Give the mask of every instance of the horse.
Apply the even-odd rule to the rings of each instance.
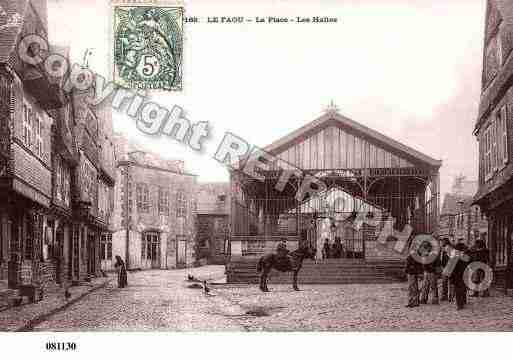
[[[298,249],[290,253],[285,257],[281,257],[273,253],[264,256],[259,259],[257,266],[257,272],[261,273],[260,278],[260,283],[259,288],[264,292],[268,292],[267,281],[268,275],[272,268],[282,272],[293,272],[293,289],[299,292],[297,281],[298,273],[302,266],[303,260],[308,258],[313,260],[315,257],[315,249],[305,246]]]

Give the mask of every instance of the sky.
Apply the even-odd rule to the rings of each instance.
[[[334,101],[341,114],[376,130],[443,162],[440,172],[442,193],[449,191],[455,176],[463,174],[469,179],[477,179],[477,143],[472,133],[476,117],[480,94],[485,1],[477,0],[438,1],[435,5],[432,0],[385,0],[295,1],[220,1],[193,0],[185,2],[186,14],[204,19],[208,16],[323,16],[338,17],[337,24],[207,24],[203,23],[185,25],[184,64],[184,90],[180,93],[156,93],[152,96],[155,101],[170,109],[175,105],[182,106],[191,122],[209,121],[213,135],[205,142],[206,152],[198,153],[168,138],[145,136],[137,129],[133,120],[119,113],[113,113],[114,128],[145,148],[164,157],[185,159],[187,170],[198,175],[199,182],[228,180],[228,171],[212,158],[225,132],[233,132],[252,144],[263,147],[320,116],[330,101]],[[48,9],[50,42],[70,46],[72,59],[80,63],[85,49],[93,48],[89,65],[100,74],[111,76],[112,43],[111,39],[112,15],[107,1],[93,0],[49,0]]]

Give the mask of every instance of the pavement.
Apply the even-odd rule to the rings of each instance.
[[[103,287],[108,284],[111,280],[116,279],[111,273],[111,277],[103,278],[93,278],[91,282],[69,288],[70,297],[67,300],[64,296],[64,290],[50,292],[46,293],[43,300],[35,303],[29,303],[23,304],[17,307],[13,307],[0,311],[0,332],[5,331],[26,331],[59,311],[64,310],[90,293]]]
[[[458,311],[455,303],[443,302],[439,305],[424,305],[414,308],[406,308],[407,300],[407,283],[396,283],[394,284],[309,285],[300,285],[301,292],[294,292],[290,285],[269,285],[270,293],[263,293],[255,286],[225,286],[216,291],[217,294],[244,308],[253,310],[257,315],[241,317],[237,321],[250,331],[509,331],[513,330],[513,298],[492,290],[491,297],[483,298],[469,297],[465,309]]]
[[[513,299],[493,290],[489,298],[469,298],[469,304],[463,311],[457,311],[455,303],[443,302],[439,305],[424,305],[414,309],[405,308],[407,294],[406,283],[365,285],[300,285],[301,292],[293,291],[290,285],[269,285],[271,292],[262,293],[256,285],[239,285],[223,284],[224,266],[207,266],[197,268],[177,270],[157,270],[128,273],[128,288],[118,289],[114,280],[78,301],[36,323],[27,329],[39,331],[265,331],[513,331]],[[209,293],[205,292],[199,284],[185,281],[189,274],[208,282]]]
[[[57,313],[47,320],[34,327],[34,331],[167,331],[214,331],[225,330],[240,331],[245,329],[240,325],[224,315],[229,308],[226,308],[229,303],[223,298],[205,293],[200,283],[186,281],[189,274],[199,279],[217,282],[224,278],[224,266],[206,266],[202,267],[174,270],[151,270],[128,273],[128,287],[121,289],[117,288],[116,283],[112,282],[102,289],[95,292],[70,307],[65,311]],[[216,290],[212,284],[212,293]]]

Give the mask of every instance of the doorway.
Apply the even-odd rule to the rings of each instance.
[[[142,252],[142,261],[141,266],[144,268],[158,269],[161,268],[161,251],[160,234],[157,232],[147,232],[143,233],[143,237],[141,246]]]
[[[185,268],[187,265],[187,240],[186,236],[182,235],[177,235],[176,238],[176,264],[177,268]]]
[[[87,250],[88,254],[87,260],[88,266],[88,274],[93,277],[96,273],[96,242],[97,236],[95,232],[88,230]]]

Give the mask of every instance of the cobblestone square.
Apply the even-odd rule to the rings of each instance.
[[[469,304],[463,311],[457,311],[454,303],[443,302],[439,305],[426,305],[412,309],[405,308],[406,300],[406,283],[365,285],[301,285],[301,292],[293,291],[289,285],[270,285],[271,293],[261,293],[256,285],[208,284],[210,291],[207,295],[203,289],[187,288],[192,284],[186,281],[187,275],[191,274],[198,278],[212,281],[223,277],[222,266],[209,266],[189,270],[161,271],[143,271],[129,274],[129,287],[124,289],[115,288],[115,280],[106,287],[90,294],[82,300],[34,328],[40,331],[99,331],[118,330],[125,331],[148,330],[175,331],[497,331],[509,331],[513,329],[513,313],[512,298],[495,291],[490,298],[469,298]]]

